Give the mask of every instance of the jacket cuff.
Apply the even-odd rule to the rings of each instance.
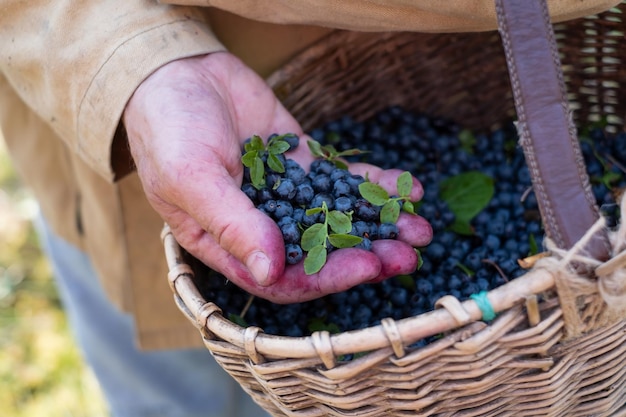
[[[174,60],[225,50],[224,46],[219,42],[205,23],[187,19],[180,19],[146,30],[127,40],[117,47],[95,74],[79,106],[77,124],[78,141],[77,146],[78,154],[102,176],[111,182],[118,179],[133,169],[125,138],[125,132],[121,124],[121,119],[125,106],[135,90],[150,74],[160,67]]]

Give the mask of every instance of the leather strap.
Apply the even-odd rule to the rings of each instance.
[[[547,236],[561,249],[570,249],[599,218],[599,212],[589,181],[571,112],[568,105],[559,56],[545,0],[496,0],[496,8],[500,33],[506,56],[518,119],[518,131],[542,217]],[[609,256],[608,240],[604,235],[595,237],[586,248],[589,255],[599,260],[606,260]]]

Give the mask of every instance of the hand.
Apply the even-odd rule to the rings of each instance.
[[[404,241],[375,241],[372,252],[356,249],[343,249],[332,252],[326,264],[319,273],[307,277],[301,264],[285,267],[284,244],[281,233],[274,221],[257,209],[241,190],[243,167],[240,159],[243,140],[255,134],[265,138],[272,133],[292,133],[303,135],[301,127],[279,102],[265,82],[233,55],[225,51],[208,55],[183,59],[164,65],[144,81],[129,100],[123,116],[132,155],[149,202],[171,228],[177,240],[188,252],[250,293],[279,303],[300,302],[347,289],[360,283],[380,280],[415,269],[417,258],[412,246],[426,245],[432,237],[432,229],[421,217],[402,215],[398,223]],[[372,181],[378,181],[392,191],[399,172],[387,171],[368,165],[355,164],[354,173],[367,173]],[[306,146],[301,146],[287,156],[308,167],[312,158]],[[419,199],[422,195],[421,185],[415,180],[412,198]]]

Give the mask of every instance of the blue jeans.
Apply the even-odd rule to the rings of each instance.
[[[264,417],[268,416],[214,360],[207,349],[195,349],[145,352],[138,350],[134,344],[133,322],[130,316],[121,312],[108,301],[86,254],[55,235],[41,218],[35,222],[43,249],[51,263],[61,298],[76,339],[87,362],[96,375],[113,416],[118,417]]]

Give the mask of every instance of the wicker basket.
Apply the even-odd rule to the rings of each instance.
[[[450,295],[440,300],[436,310],[401,320],[384,319],[379,326],[332,335],[324,331],[300,338],[266,335],[257,327],[242,328],[222,316],[220,307],[202,297],[192,281],[193,270],[166,225],[162,236],[170,270],[169,277],[177,305],[198,329],[207,348],[217,360],[266,411],[279,416],[626,416],[626,297],[608,297],[598,284],[611,278],[612,289],[626,287],[626,279],[620,279],[621,247],[615,247],[608,262],[596,262],[591,274],[566,266],[576,255],[575,250],[557,251],[524,275],[488,293],[487,300],[498,316],[488,324],[482,320],[485,308],[473,299],[461,303]],[[359,33],[336,31],[268,79],[278,96],[307,130],[348,114],[359,121],[392,104],[454,120],[475,130],[490,130],[518,116],[501,35],[497,32],[463,34]],[[606,118],[610,129],[623,130],[625,113],[626,49],[623,45],[626,23],[620,10],[610,10],[600,15],[554,25],[570,107],[574,110],[576,123],[581,126]],[[413,342],[441,333],[445,336],[423,348],[409,348]],[[362,352],[369,352],[349,362],[337,361],[338,356]]]

